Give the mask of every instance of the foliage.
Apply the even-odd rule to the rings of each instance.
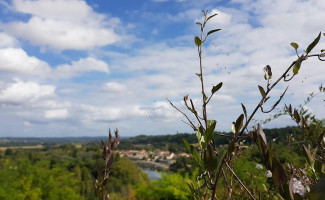
[[[39,200],[43,199],[50,200],[70,199],[87,200],[93,200],[97,199],[94,186],[94,178],[97,177],[96,162],[101,156],[101,152],[94,148],[89,148],[88,144],[78,147],[71,145],[64,145],[60,146],[55,148],[31,150],[29,149],[11,149],[10,154],[5,155],[5,151],[0,151],[0,200]],[[130,161],[125,158],[120,158],[117,153],[114,157],[115,160],[112,166],[114,173],[110,174],[108,189],[111,195],[110,199],[118,200],[132,196],[137,185],[144,184],[149,184],[147,175],[138,168]],[[127,184],[128,190],[125,190],[124,182],[126,184],[129,180],[133,180]],[[112,190],[110,190],[111,186],[115,186]],[[118,167],[120,171],[115,170]]]
[[[198,49],[199,63],[199,73],[196,73],[201,83],[202,105],[202,110],[197,110],[197,107],[189,97],[189,95],[184,96],[183,100],[188,112],[194,116],[196,121],[191,120],[187,113],[181,110],[168,100],[171,105],[188,119],[186,123],[196,131],[197,141],[195,145],[183,138],[185,145],[199,166],[200,173],[197,177],[198,182],[196,183],[189,181],[187,183],[195,199],[218,199],[217,194],[224,193],[224,198],[235,198],[244,191],[252,199],[261,199],[270,198],[276,196],[287,199],[296,199],[307,198],[307,189],[303,194],[299,191],[295,190],[295,186],[302,184],[307,187],[315,185],[318,187],[317,182],[321,183],[320,178],[324,176],[325,167],[324,124],[316,120],[302,111],[300,112],[296,109],[292,109],[291,105],[286,106],[286,111],[297,123],[303,130],[302,141],[309,143],[308,147],[303,144],[302,147],[307,163],[306,168],[295,167],[292,163],[288,163],[286,166],[281,163],[274,148],[275,144],[273,140],[268,141],[264,132],[259,124],[250,131],[248,130],[248,126],[259,109],[263,113],[268,113],[274,110],[281,101],[287,90],[288,86],[283,92],[275,103],[271,105],[271,109],[265,110],[264,106],[270,98],[269,94],[272,90],[280,81],[289,82],[298,74],[303,62],[309,58],[316,57],[322,62],[325,54],[322,50],[320,54],[310,54],[321,38],[321,33],[311,42],[302,55],[297,54],[299,46],[296,42],[291,43],[298,57],[275,82],[271,84],[272,74],[272,69],[268,64],[264,69],[264,78],[266,82],[265,88],[258,84],[258,88],[262,98],[249,116],[246,107],[242,104],[243,113],[238,116],[231,128],[233,135],[215,133],[216,121],[208,118],[207,110],[207,106],[214,94],[222,88],[223,83],[221,82],[213,86],[209,95],[204,85],[204,79],[202,53],[204,43],[210,34],[220,31],[220,29],[211,30],[205,33],[205,27],[209,20],[217,15],[208,16],[207,11],[203,11],[204,17],[204,21],[195,23],[200,26],[201,35],[194,38],[194,42]],[[249,179],[243,182],[244,178],[234,171],[238,161],[240,164],[240,156],[247,147],[242,139],[250,139],[254,141],[262,158],[262,161],[271,175],[272,185],[274,187],[275,195],[268,191],[268,195],[261,195],[260,188],[250,188],[246,186],[253,183]],[[220,148],[215,144],[215,138],[224,137],[230,139],[229,143],[226,147]],[[316,189],[312,192],[310,197],[323,195]],[[218,187],[219,184],[223,184],[223,187]],[[222,176],[223,181],[220,180]]]
[[[137,188],[136,193],[136,199],[141,200],[145,199],[148,200],[186,200],[191,199],[193,198],[190,191],[186,185],[185,184],[185,180],[183,175],[175,173],[177,174],[172,174],[168,176],[167,175],[163,175],[161,180],[158,180],[154,181],[149,185],[141,185]]]

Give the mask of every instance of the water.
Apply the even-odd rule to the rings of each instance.
[[[154,180],[161,179],[161,174],[153,170],[147,169],[142,169],[144,172],[148,174],[149,178],[149,179]]]

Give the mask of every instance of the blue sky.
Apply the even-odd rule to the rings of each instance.
[[[195,74],[199,71],[197,51],[193,39],[200,32],[195,22],[202,20],[202,9],[218,14],[208,25],[209,29],[221,28],[223,30],[209,38],[204,50],[204,69],[206,73],[206,90],[222,81],[224,85],[211,101],[209,108],[209,119],[217,119],[217,130],[229,131],[232,123],[241,112],[241,103],[245,104],[249,114],[259,101],[260,96],[257,85],[265,86],[263,67],[267,64],[271,66],[275,78],[295,59],[295,52],[289,44],[293,41],[298,42],[303,49],[315,38],[320,31],[325,32],[325,4],[320,0],[303,1],[299,0],[262,0],[258,1],[250,0],[217,1],[207,0],[118,0],[97,1],[65,0],[0,0],[0,136],[39,136],[44,137],[67,136],[89,136],[106,135],[109,128],[118,128],[123,136],[143,134],[174,134],[178,132],[193,132],[188,126],[180,121],[184,118],[169,105],[165,98],[169,98],[181,109],[183,96],[189,94],[199,108],[200,102],[200,88],[199,81]],[[289,90],[280,108],[287,102],[297,105],[303,102],[309,92],[317,91],[319,84],[324,83],[325,65],[313,58],[304,63],[299,75],[289,83]],[[319,118],[325,118],[323,95],[318,95],[308,107]],[[281,127],[294,124],[286,116],[268,124],[264,127]],[[275,99],[285,88],[287,83],[281,83],[272,93]],[[325,45],[323,38],[313,52],[319,52]],[[258,114],[255,119],[264,119],[270,116]]]

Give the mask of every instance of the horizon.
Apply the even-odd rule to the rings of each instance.
[[[188,93],[198,108],[200,100],[200,89],[199,80],[195,75],[199,70],[197,51],[193,38],[199,33],[199,28],[195,23],[203,18],[201,10],[209,10],[209,14],[219,14],[208,23],[208,29],[223,29],[207,39],[203,56],[206,90],[210,91],[213,85],[223,82],[223,86],[212,99],[208,109],[208,118],[217,120],[216,131],[230,132],[232,123],[242,113],[241,102],[245,105],[249,115],[259,101],[260,95],[257,85],[266,86],[263,69],[267,64],[273,68],[273,82],[288,65],[297,58],[290,42],[298,42],[300,54],[315,38],[319,32],[325,33],[325,5],[322,0],[306,1],[297,0],[281,1],[236,0],[226,1],[205,0],[198,2],[194,0],[167,0],[123,1],[71,0],[5,0],[0,2],[0,126],[0,137],[95,137],[108,135],[108,129],[118,129],[121,135],[128,133],[131,137],[150,134],[159,135],[166,133],[193,132],[189,126],[182,122],[183,116],[170,106],[166,97],[183,110],[182,99]],[[299,75],[289,83],[289,89],[276,110],[269,114],[258,113],[254,118],[258,120],[263,120],[278,112],[286,102],[296,106],[303,103],[309,93],[318,91],[318,87],[323,83],[325,71],[324,63],[311,58],[302,65]],[[324,93],[315,97],[311,103],[305,107],[319,119],[325,119]],[[285,116],[262,126],[266,128],[273,128],[295,125],[289,116]],[[280,83],[272,92],[269,103],[275,102],[286,87],[288,83]],[[323,37],[312,53],[325,47],[325,41]]]
[[[24,137],[26,136],[16,136],[12,137],[8,136],[0,136],[0,139],[41,139],[49,139],[68,138],[104,138],[102,137],[108,138],[108,133],[107,135],[103,135],[91,136],[87,135],[83,136],[51,136],[53,137],[45,136],[40,136],[38,137],[30,136]],[[174,133],[158,134],[160,135],[154,134],[144,134],[124,136],[119,135],[119,138],[122,139],[126,139],[134,137],[143,136],[150,136],[148,137],[155,136],[166,136],[170,135],[187,134],[197,134],[194,132],[178,132],[173,134]],[[297,126],[287,126],[283,127],[269,128],[262,129],[265,130],[280,129],[284,129],[290,127],[295,127],[300,128]],[[229,131],[227,132],[220,132],[219,130],[219,133],[227,134],[229,133],[230,135],[233,134],[233,133]],[[115,135],[111,135],[114,137],[115,137]]]

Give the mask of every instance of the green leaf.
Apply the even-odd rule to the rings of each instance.
[[[242,108],[246,118],[247,120],[247,112],[245,106],[241,103]]]
[[[199,145],[201,149],[206,148],[206,144],[205,139],[202,134],[203,132],[202,128],[200,126],[199,130],[198,130],[196,135],[199,143]]]
[[[201,130],[198,130],[196,135],[199,142],[199,140],[201,140],[202,135],[200,131]]]
[[[185,138],[182,138],[183,141],[185,145],[189,151],[192,155],[195,160],[199,163],[200,163],[199,155],[196,149],[195,149],[193,145],[191,145],[187,142]]]
[[[292,112],[292,107],[290,103],[288,110],[291,115]]]
[[[205,135],[206,139],[206,143],[211,143],[209,142],[213,139],[215,127],[216,127],[216,122],[215,120],[211,120],[211,123],[207,129]]]
[[[263,68],[263,69],[265,73],[264,77],[266,81],[267,80],[268,80],[272,78],[272,71],[270,66],[268,64],[267,66]]]
[[[217,15],[218,14],[214,14],[210,16],[209,16],[206,21],[207,21]]]
[[[297,43],[293,42],[290,44],[296,51],[298,49],[299,45]]]
[[[306,52],[307,54],[317,45],[319,41],[321,36],[321,32],[320,32],[316,39],[307,47]]]
[[[245,114],[241,114],[237,119],[235,125],[236,134],[238,132],[239,132],[243,125],[244,115]]]
[[[214,85],[211,91],[212,93],[213,94],[221,88],[223,84],[223,82],[221,82],[215,86]]]
[[[293,178],[291,177],[289,182],[285,184],[284,185],[284,193],[285,199],[291,200],[295,200],[293,190]]]
[[[199,141],[199,144],[201,149],[205,149],[207,144],[205,141],[205,137],[204,139],[203,135]]]
[[[201,74],[199,73],[194,73],[200,78],[201,78]]]
[[[325,49],[323,49],[322,48],[321,53],[325,52]]]
[[[294,117],[297,123],[301,122],[300,121],[300,117],[296,109],[294,109]]]
[[[301,64],[300,62],[298,66],[297,63],[293,68],[293,72],[295,75],[298,74],[300,68],[300,64]]]
[[[234,134],[236,134],[235,123],[236,122],[232,122],[231,129]]]
[[[211,172],[214,170],[217,164],[217,157],[215,153],[214,149],[211,144],[209,144],[207,145],[207,149],[208,150],[204,151],[204,165],[207,170]]]
[[[234,151],[235,153],[236,143],[233,141],[231,141],[228,146],[228,155],[227,153],[228,160]]]
[[[264,144],[262,145],[266,146],[267,144],[267,142],[265,134],[262,129],[260,125],[261,124],[258,124],[257,135],[258,136],[261,138]]]
[[[216,29],[209,31],[207,34],[207,36],[213,33],[221,30],[222,29]]]
[[[273,147],[273,141],[272,141],[268,143],[267,148],[268,154],[269,160],[268,158],[269,166],[272,167],[273,159],[275,153]]]
[[[212,124],[213,126],[213,123],[217,122],[214,120],[207,120],[207,124],[209,128]]]
[[[190,146],[185,138],[182,137],[182,139],[186,147],[191,154],[191,150]]]
[[[265,90],[263,89],[264,88],[259,85],[258,86],[259,90],[263,98],[267,97],[266,96]]]
[[[325,199],[325,189],[324,191],[325,185],[325,181],[323,177],[321,180],[317,182],[314,186],[311,187],[311,190],[309,196],[311,200],[318,200]]]
[[[194,188],[193,184],[190,180],[186,180],[186,184],[187,184],[193,195],[194,194],[196,193],[196,192]]]
[[[196,36],[194,42],[195,40],[195,43],[198,47],[201,46],[202,42],[200,38]]]
[[[202,23],[198,22],[196,22],[196,24],[202,26]]]
[[[224,158],[227,152],[224,148],[223,150],[219,151],[217,161],[217,168],[215,169],[219,170],[219,168],[220,168]]]
[[[310,166],[312,166],[314,162],[314,160],[309,148],[305,148],[307,147],[303,144],[302,146],[303,148],[304,155]]]
[[[283,167],[279,161],[276,157],[273,157],[272,162],[272,179],[275,184],[279,186],[281,186],[287,183],[287,175]]]
[[[294,75],[298,74],[298,72],[301,66],[301,64],[304,58],[305,57],[301,56],[295,61],[295,64],[293,68],[293,71]]]

